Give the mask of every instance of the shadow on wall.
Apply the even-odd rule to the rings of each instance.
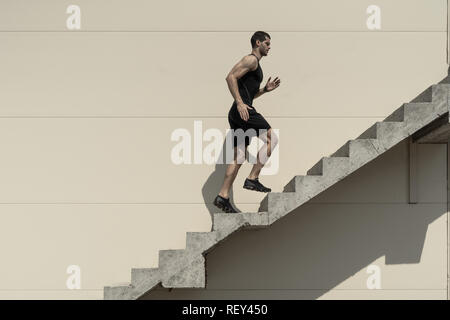
[[[204,184],[202,188],[202,194],[204,201],[206,207],[211,215],[211,221],[212,221],[214,213],[218,213],[223,212],[212,204],[215,198],[219,193],[223,183],[226,171],[227,166],[226,161],[227,157],[226,150],[226,139],[224,139],[222,149],[218,159],[223,159],[223,164],[217,163],[216,162],[215,169],[208,178]],[[231,187],[229,195],[230,202],[234,208],[236,208],[238,212],[241,212],[236,206],[234,202],[233,191],[233,187]]]
[[[238,231],[206,255],[207,284],[205,289],[167,289],[159,287],[145,295],[142,299],[316,299],[332,289],[379,258],[385,256],[386,264],[414,264],[420,262],[428,225],[447,211],[447,202],[425,202],[412,205],[408,204],[408,142],[404,141],[376,159],[266,229]],[[214,174],[220,178],[223,172],[217,169],[210,180],[215,185]],[[437,147],[438,152],[429,157],[443,156],[442,148]],[[429,186],[435,189],[445,189],[445,185]],[[433,168],[440,171],[446,172],[446,168]],[[435,166],[428,163],[424,166]],[[364,289],[365,283],[360,286]]]

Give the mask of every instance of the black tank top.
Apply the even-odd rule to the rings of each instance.
[[[244,103],[250,106],[252,105],[254,97],[259,90],[263,77],[263,73],[257,57],[253,53],[248,55],[253,55],[257,58],[258,62],[258,66],[256,70],[248,72],[238,80],[238,84],[239,92]]]

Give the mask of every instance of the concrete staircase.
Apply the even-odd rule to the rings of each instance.
[[[240,213],[236,214],[218,213],[213,215],[212,232],[188,232],[186,238],[186,248],[178,250],[159,250],[159,268],[151,268],[131,269],[131,283],[123,285],[104,287],[104,299],[137,299],[160,284],[166,288],[204,288],[206,284],[205,255],[207,253],[233,233],[244,228],[263,228],[267,227],[328,188],[422,128],[449,112],[449,98],[450,84],[441,83],[431,86],[411,102],[404,104],[381,122],[377,122],[355,139],[348,141],[334,153],[321,159],[304,175],[295,176],[284,188],[283,192],[272,192],[267,194],[260,204],[259,212],[253,213]]]

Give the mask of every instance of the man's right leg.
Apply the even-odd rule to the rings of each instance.
[[[219,208],[223,211],[229,213],[237,213],[236,209],[230,204],[229,192],[234,181],[238,171],[242,164],[245,159],[245,154],[246,148],[242,145],[234,148],[234,158],[233,163],[228,164],[223,184],[221,189],[219,193],[216,197],[214,201],[214,205]]]
[[[229,199],[229,192],[240,168],[245,159],[245,154],[247,146],[234,146],[234,158],[233,163],[228,164],[226,170],[223,184],[221,189],[219,193],[220,196]]]

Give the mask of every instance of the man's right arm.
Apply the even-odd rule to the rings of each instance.
[[[226,79],[229,89],[233,97],[236,102],[240,115],[243,120],[248,120],[248,113],[247,108],[251,109],[245,104],[242,99],[239,92],[237,81],[239,79],[249,71],[257,68],[257,62],[256,57],[250,56],[245,56],[234,66],[227,76]]]

